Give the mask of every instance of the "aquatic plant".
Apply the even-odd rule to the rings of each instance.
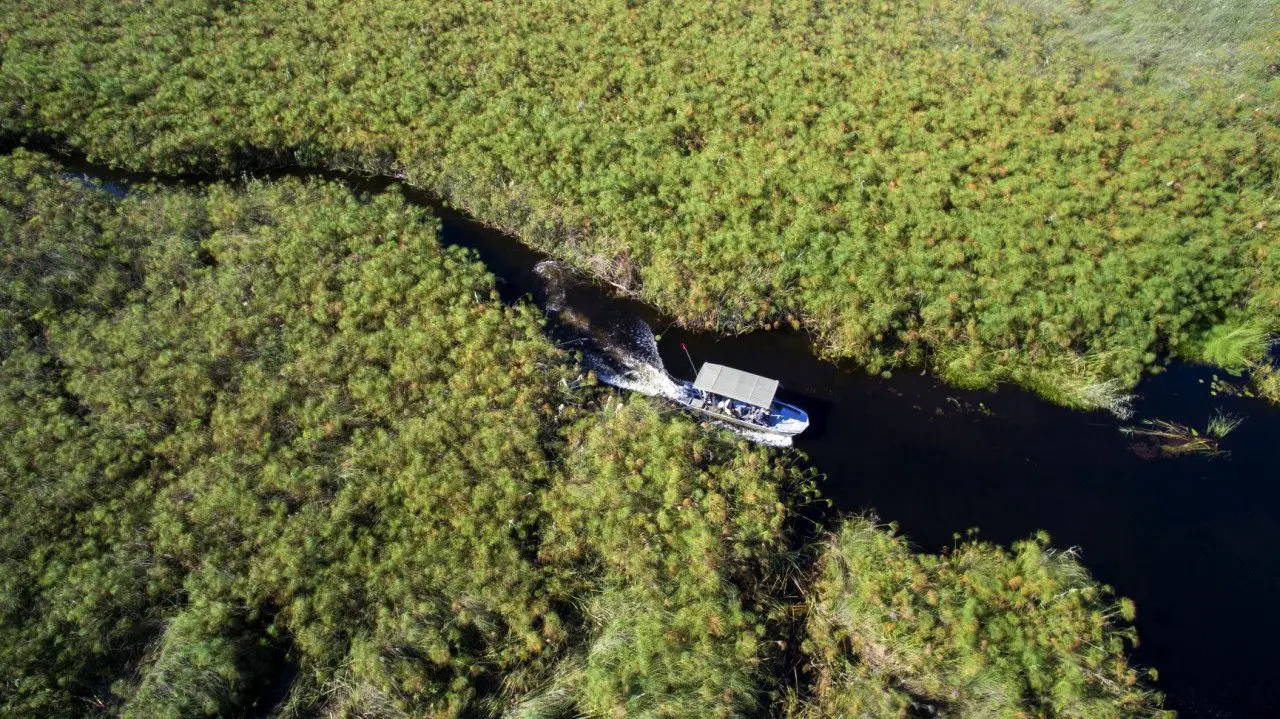
[[[82,716],[86,702],[99,715],[149,716],[228,713],[252,701],[288,654],[299,670],[279,711],[285,715],[486,715],[565,702],[585,710],[715,717],[761,705],[772,679],[763,671],[773,646],[762,637],[786,551],[787,504],[802,506],[811,481],[791,460],[695,426],[644,401],[597,404],[570,359],[542,334],[543,319],[527,304],[505,306],[474,256],[436,242],[436,220],[391,193],[359,198],[334,183],[289,181],[174,189],[143,186],[122,199],[70,177],[44,157],[21,151],[0,159],[1,312],[0,419],[4,464],[0,466],[0,667],[12,680],[0,703],[3,715]]]
[[[1202,454],[1211,456],[1223,454],[1219,442],[1242,423],[1242,418],[1219,412],[1210,420],[1204,434],[1183,424],[1159,419],[1145,419],[1137,426],[1125,427],[1121,429],[1122,433],[1145,440],[1147,444],[1138,446],[1139,454],[1147,454],[1146,449],[1151,448],[1162,454],[1175,456],[1179,455]]]
[[[1231,392],[1252,397],[1256,395],[1280,405],[1280,377],[1271,354],[1278,341],[1276,334],[1257,326],[1220,326],[1212,331],[1205,347],[1205,360],[1222,367],[1236,375],[1247,373],[1252,390],[1236,388]],[[1226,385],[1215,374],[1214,381]]]
[[[1275,208],[1277,44],[1265,2],[1232,0],[1187,13],[1171,0],[1061,4],[969,0],[835,3],[783,0],[763,9],[753,2],[408,2],[319,0],[301,10],[288,2],[171,0],[138,3],[10,0],[0,16],[0,132],[66,143],[110,164],[167,172],[300,164],[393,175],[434,191],[480,218],[667,310],[689,326],[735,331],[764,327],[805,327],[828,356],[854,359],[876,373],[904,364],[926,364],[967,387],[1015,381],[1073,406],[1105,407],[1169,357],[1204,357],[1214,326],[1280,327],[1280,219]],[[1164,81],[1197,74],[1193,86]]]
[[[3,715],[84,716],[86,704],[99,714],[154,715],[220,712],[243,706],[271,678],[254,657],[290,655],[299,666],[285,709],[294,712],[430,711],[450,715],[503,698],[481,689],[500,676],[512,692],[567,640],[558,614],[574,600],[528,553],[538,521],[537,494],[556,472],[547,455],[558,427],[581,412],[573,364],[542,335],[542,318],[527,305],[504,306],[490,277],[470,253],[438,244],[436,220],[392,193],[360,198],[334,183],[296,181],[207,186],[180,191],[144,187],[122,199],[67,177],[45,158],[22,152],[0,158],[1,308],[5,319],[0,356],[0,497],[0,666],[11,680],[0,701]]]
[[[970,538],[940,555],[916,554],[892,528],[879,526],[874,517],[847,518],[825,540],[808,590],[804,648],[813,677],[810,694],[798,696],[798,717],[929,715],[947,717],[1173,717],[1161,709],[1162,697],[1144,685],[1155,673],[1130,666],[1123,653],[1137,639],[1131,625],[1136,610],[1132,601],[1114,598],[1109,588],[1090,577],[1073,552],[1052,550],[1044,533],[1014,545],[1012,551]]]
[[[1207,334],[1203,349],[1203,357],[1205,361],[1232,372],[1241,372],[1263,361],[1269,350],[1275,342],[1275,338],[1264,328],[1256,325],[1232,325],[1224,324],[1216,327]]]
[[[1270,363],[1265,363],[1254,366],[1250,372],[1252,383],[1258,394],[1275,404],[1280,404],[1280,370]]]
[[[1207,433],[1212,436],[1218,439],[1223,439],[1242,423],[1243,419],[1235,415],[1218,411],[1210,420],[1207,427]]]
[[[785,532],[788,516],[812,497],[812,479],[787,457],[743,450],[749,445],[729,433],[708,432],[687,421],[667,422],[650,402],[639,398],[623,405],[609,405],[603,417],[590,418],[568,429],[564,479],[546,495],[550,527],[543,535],[542,559],[564,562],[598,577],[603,590],[585,608],[592,630],[581,655],[581,673],[552,678],[558,697],[568,693],[581,712],[602,715],[693,717],[734,716],[758,708],[774,679],[764,673],[777,649],[763,634],[775,616],[774,598],[794,567],[786,558]]]
[[[21,150],[0,158],[0,675],[0,717],[136,717],[246,714],[282,694],[275,716],[603,716],[723,717],[773,711],[803,695],[823,707],[828,685],[799,685],[785,667],[798,587],[809,587],[813,647],[821,647],[823,602],[847,599],[833,558],[806,583],[788,534],[796,512],[815,498],[814,478],[792,455],[756,447],[729,433],[707,431],[651,399],[599,390],[543,332],[544,317],[524,301],[507,306],[472,253],[439,244],[436,219],[389,192],[360,197],[334,182],[296,180],[135,187],[123,198],[71,176],[47,157]],[[1045,603],[1050,577],[1083,575],[1078,565],[1054,560],[1045,540],[1015,552],[1041,606],[1010,605],[1026,619],[984,610],[961,628],[969,638],[1018,628],[1037,654],[1014,642],[991,641],[981,654],[994,667],[1017,667],[1042,654],[1068,670],[1054,701],[1081,714],[1118,702],[1089,679],[1129,680],[1096,586],[1061,580],[1067,598]],[[914,587],[908,566],[935,567],[939,560],[898,548],[869,558],[867,580],[905,606],[932,602],[929,580]],[[911,657],[938,624],[924,612],[895,618],[884,647]],[[971,660],[978,650],[958,644],[920,675],[948,677],[950,656]],[[978,568],[1011,563],[999,549],[958,548]],[[971,589],[938,574],[947,602],[989,589],[985,573]],[[1080,611],[1103,611],[1093,635],[1076,632]],[[902,693],[877,687],[866,696],[898,708]],[[848,526],[850,546],[889,541]],[[1050,630],[1051,649],[1026,637],[1042,626]],[[854,604],[831,615],[860,621]],[[1041,688],[1042,672],[1018,668]]]

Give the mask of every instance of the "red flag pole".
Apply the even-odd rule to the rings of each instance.
[[[680,345],[685,354],[689,361],[695,377],[697,376],[698,372],[695,364],[685,344],[683,341]]]

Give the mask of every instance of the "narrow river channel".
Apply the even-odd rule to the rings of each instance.
[[[1137,388],[1136,417],[1126,424],[1106,414],[1067,411],[1010,386],[995,392],[960,392],[910,370],[886,379],[816,359],[804,334],[769,331],[728,338],[682,330],[647,306],[585,284],[567,298],[575,311],[592,317],[627,316],[641,319],[660,334],[659,350],[670,373],[688,378],[693,374],[680,345],[685,344],[695,360],[721,362],[781,380],[784,398],[809,410],[814,424],[795,444],[826,477],[821,489],[835,513],[873,511],[884,521],[893,521],[921,550],[936,551],[953,543],[953,534],[977,526],[981,538],[1005,544],[1046,529],[1057,547],[1078,547],[1091,572],[1137,603],[1141,645],[1132,653],[1135,664],[1158,667],[1168,706],[1184,717],[1280,717],[1280,702],[1274,697],[1274,647],[1280,643],[1280,616],[1270,604],[1280,591],[1280,483],[1273,460],[1280,449],[1280,411],[1258,400],[1211,394],[1212,370],[1182,365],[1146,380]],[[442,216],[444,242],[474,249],[499,281],[506,300],[543,297],[543,279],[533,268],[547,257],[441,204],[427,194],[410,190],[405,195]],[[1160,418],[1202,428],[1218,409],[1244,417],[1244,423],[1223,442],[1229,458],[1143,459],[1120,429],[1143,418]],[[360,192],[384,192],[394,183],[324,172],[289,170],[257,176],[312,176],[340,179]],[[117,183],[172,180],[129,175],[63,157],[77,172]]]

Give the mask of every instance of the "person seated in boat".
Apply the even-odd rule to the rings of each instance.
[[[762,425],[766,424],[767,414],[763,408],[755,408],[750,418],[754,423]]]

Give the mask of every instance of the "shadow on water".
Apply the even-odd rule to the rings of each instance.
[[[596,327],[640,319],[658,333],[660,358],[674,377],[693,377],[682,343],[698,362],[714,360],[781,380],[784,398],[809,410],[813,425],[795,444],[827,478],[822,491],[838,512],[873,511],[894,522],[923,550],[936,551],[953,543],[953,533],[978,526],[984,539],[1006,544],[1046,529],[1058,546],[1078,546],[1093,574],[1136,601],[1142,645],[1132,653],[1136,664],[1158,667],[1170,707],[1189,717],[1251,717],[1280,715],[1272,689],[1273,646],[1280,640],[1280,617],[1270,600],[1280,593],[1280,563],[1273,551],[1280,543],[1280,488],[1273,459],[1280,437],[1280,412],[1258,400],[1210,395],[1210,370],[1178,365],[1138,386],[1137,417],[1167,419],[1202,428],[1218,408],[1246,418],[1225,443],[1231,457],[1143,460],[1119,430],[1125,424],[1106,414],[1067,411],[1010,386],[991,393],[955,390],[911,370],[884,379],[814,358],[807,336],[787,331],[725,337],[687,332],[642,303],[614,296],[588,283],[577,283],[561,302]],[[443,241],[473,249],[498,279],[501,296],[509,302],[528,295],[547,308],[545,280],[535,269],[545,256],[438,203],[426,193],[406,189],[409,200],[430,207],[443,221]],[[359,192],[380,192],[396,184],[385,179],[360,179],[338,173],[291,170],[257,175],[323,177],[343,181]],[[137,178],[72,161],[77,171],[121,184]]]

